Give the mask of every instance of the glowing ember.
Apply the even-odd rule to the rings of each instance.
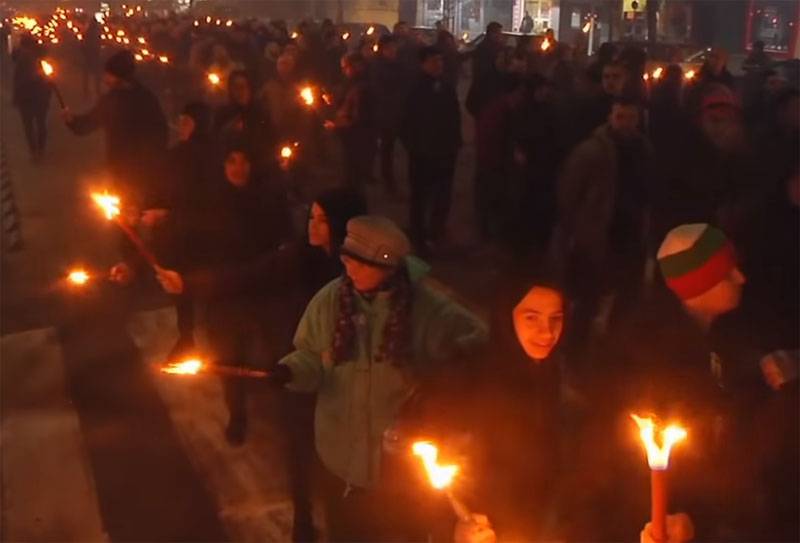
[[[103,211],[107,219],[112,220],[120,214],[120,197],[103,192],[103,194],[96,193],[92,193],[92,198],[95,202]]]
[[[40,62],[41,67],[45,75],[48,77],[52,76],[54,72],[54,69],[52,65],[47,61],[43,59]]]
[[[441,465],[437,462],[438,454],[438,449],[433,443],[426,441],[417,441],[412,446],[412,450],[413,454],[421,458],[431,484],[436,489],[444,489],[451,485],[459,469],[457,465]]]
[[[209,81],[212,85],[216,86],[220,84],[221,80],[220,76],[216,73],[212,72],[207,75],[208,82]]]
[[[179,362],[170,364],[160,369],[162,372],[170,374],[183,375],[196,375],[203,369],[204,365],[202,361],[196,358],[192,358]]]
[[[695,70],[691,69],[684,74],[684,78],[687,80],[691,80],[695,78],[696,74]]]
[[[367,30],[366,33],[366,35],[371,35],[375,32],[375,28],[374,26],[370,26]]]
[[[90,275],[86,271],[81,269],[71,271],[66,278],[73,284],[78,285],[83,285],[87,283],[90,279]]]
[[[662,67],[658,67],[653,71],[652,76],[653,79],[660,79],[663,73],[663,69]]]
[[[642,418],[632,413],[631,417],[636,423],[640,432],[640,437],[645,447],[647,453],[648,463],[652,470],[664,470],[668,468],[670,452],[673,446],[687,437],[686,430],[676,425],[670,425],[660,431],[660,435],[662,446],[658,446],[655,439],[656,425],[652,418]]]
[[[312,87],[306,86],[301,89],[299,93],[300,97],[304,103],[308,106],[313,106],[315,102],[314,93]]]
[[[542,42],[540,47],[542,51],[546,51],[551,47],[551,43],[549,39],[545,38]]]

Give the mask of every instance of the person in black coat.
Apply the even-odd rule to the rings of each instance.
[[[362,54],[356,52],[344,56],[341,61],[341,68],[347,80],[341,92],[335,94],[335,98],[333,119],[326,120],[324,124],[326,129],[335,131],[341,142],[343,149],[345,185],[363,192],[366,184],[373,182],[372,170],[376,148],[377,136],[375,122],[375,105],[369,85],[366,60]]]
[[[473,117],[477,118],[485,106],[496,96],[506,88],[503,74],[499,68],[498,58],[504,49],[504,37],[502,33],[502,25],[496,22],[492,22],[487,25],[483,40],[475,50],[472,56],[472,82],[466,98],[466,108]]]
[[[109,58],[105,65],[104,80],[108,90],[87,113],[75,115],[66,107],[62,113],[68,128],[77,135],[87,135],[101,128],[104,132],[106,147],[107,166],[110,171],[114,187],[122,192],[123,202],[146,209],[154,193],[158,193],[168,136],[167,121],[156,96],[135,79],[135,61],[130,51],[121,51]]]
[[[370,66],[370,82],[376,106],[375,111],[375,119],[379,135],[380,161],[380,169],[382,180],[387,191],[391,194],[395,194],[397,190],[394,173],[394,150],[404,105],[412,75],[398,57],[398,40],[390,35],[380,37],[379,44],[379,55]]]
[[[230,268],[249,267],[265,255],[276,252],[282,243],[290,239],[291,226],[285,193],[255,173],[246,142],[230,142],[226,151],[222,179],[211,183],[203,210],[205,218],[194,223],[193,238],[201,247],[197,257],[183,272],[190,273],[194,270],[211,270],[215,273],[222,273]],[[277,300],[256,283],[244,285],[232,294],[221,290],[184,290],[188,295],[202,299],[205,306],[205,325],[207,338],[215,361],[223,364],[248,365],[255,359],[276,359],[280,352],[261,353],[262,348],[277,350],[279,338],[272,337],[278,327],[273,325],[281,319]],[[240,379],[225,379],[225,401],[230,414],[225,436],[232,445],[241,445],[246,437],[247,420],[245,383]],[[163,272],[159,269],[158,274],[160,279]]]
[[[180,295],[190,292],[206,297],[217,295],[235,296],[256,286],[270,292],[279,293],[284,300],[281,322],[286,323],[276,350],[282,355],[292,351],[292,336],[297,323],[311,298],[326,284],[340,275],[343,269],[338,250],[346,234],[346,224],[349,219],[366,213],[366,203],[359,193],[346,189],[332,189],[321,194],[313,201],[309,214],[307,236],[304,241],[284,245],[279,250],[266,253],[254,261],[235,263],[222,267],[196,270],[182,274],[174,270],[160,270],[159,279],[167,292]],[[312,467],[314,452],[313,427],[315,396],[286,390],[283,395],[285,431],[288,437],[287,457],[290,487],[294,508],[292,541],[312,541],[316,537],[311,513]]]
[[[556,526],[559,486],[562,481],[560,453],[565,410],[562,394],[564,360],[558,348],[568,307],[563,289],[552,281],[512,272],[504,277],[504,285],[496,299],[492,322],[492,338],[483,363],[483,376],[471,396],[475,398],[468,417],[474,428],[475,444],[470,450],[470,492],[463,497],[470,510],[487,515],[499,540],[554,540],[563,535]]]
[[[12,57],[14,61],[13,90],[13,102],[20,113],[24,128],[27,142],[32,160],[37,161],[41,158],[44,152],[47,138],[47,129],[46,122],[52,87],[42,71],[40,63],[44,54],[41,48],[30,35],[24,35],[21,40],[19,48],[14,51]]]
[[[250,153],[256,161],[254,165],[259,173],[264,173],[273,161],[274,142],[270,133],[270,122],[267,116],[267,112],[254,101],[254,89],[252,79],[245,70],[235,70],[230,73],[228,80],[228,89],[229,101],[215,112],[212,129],[212,133],[220,146],[224,148],[234,142],[244,142],[248,147]]]
[[[410,93],[407,100],[401,132],[401,137],[409,156],[409,179],[411,191],[410,220],[412,241],[424,252],[427,244],[443,237],[452,199],[452,186],[457,154],[462,143],[460,107],[455,89],[443,82],[443,56],[436,47],[425,47],[420,54],[422,73],[416,85]]]

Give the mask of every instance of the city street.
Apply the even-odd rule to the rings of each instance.
[[[291,527],[291,503],[286,494],[280,435],[274,424],[276,393],[264,390],[253,395],[250,410],[253,421],[247,443],[241,448],[230,447],[223,436],[227,417],[219,381],[214,377],[176,378],[160,374],[153,367],[165,358],[176,337],[175,312],[153,282],[150,288],[119,287],[101,278],[115,261],[114,226],[103,219],[89,199],[89,191],[104,186],[102,134],[79,138],[69,133],[61,122],[55,98],[50,105],[48,149],[43,161],[37,164],[29,159],[19,118],[11,103],[9,78],[4,78],[2,100],[2,139],[19,219],[23,248],[13,251],[4,245],[2,260],[2,345],[0,371],[2,386],[2,512],[0,540],[9,541],[56,540],[89,541],[269,541],[288,540]],[[448,245],[434,264],[434,276],[478,304],[487,292],[469,286],[490,280],[493,269],[472,234],[470,121],[465,121],[467,145],[460,157]],[[92,103],[81,96],[78,74],[64,62],[58,82],[72,111],[81,111]],[[388,202],[379,186],[368,188],[371,208],[406,224],[406,197]],[[66,284],[67,271],[79,263],[99,278],[82,288]],[[335,180],[340,167],[318,172],[308,192]],[[403,152],[397,159],[400,179],[406,178]],[[305,210],[298,206],[295,215],[303,222]],[[449,281],[456,269],[459,283]]]

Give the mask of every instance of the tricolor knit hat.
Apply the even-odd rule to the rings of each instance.
[[[657,257],[662,274],[668,287],[683,300],[692,299],[708,291],[722,281],[736,266],[734,250],[727,238],[720,230],[705,223],[680,225],[669,232],[658,250]]]
[[[405,233],[393,222],[388,218],[372,215],[363,215],[350,219],[347,223],[347,234],[341,249],[341,253],[373,265],[388,267],[398,266],[411,251],[411,245]]]

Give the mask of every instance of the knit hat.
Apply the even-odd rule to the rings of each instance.
[[[736,266],[734,249],[722,231],[705,223],[680,225],[669,232],[658,250],[657,257],[662,274],[668,287],[683,300],[692,299],[708,291],[722,281]]]
[[[349,220],[347,224],[347,235],[341,249],[342,253],[370,264],[387,267],[397,267],[411,251],[411,244],[404,232],[387,218],[373,215],[362,215]]]
[[[124,50],[116,53],[107,60],[104,68],[106,72],[124,80],[129,80],[133,78],[135,71],[135,61],[131,51]]]

